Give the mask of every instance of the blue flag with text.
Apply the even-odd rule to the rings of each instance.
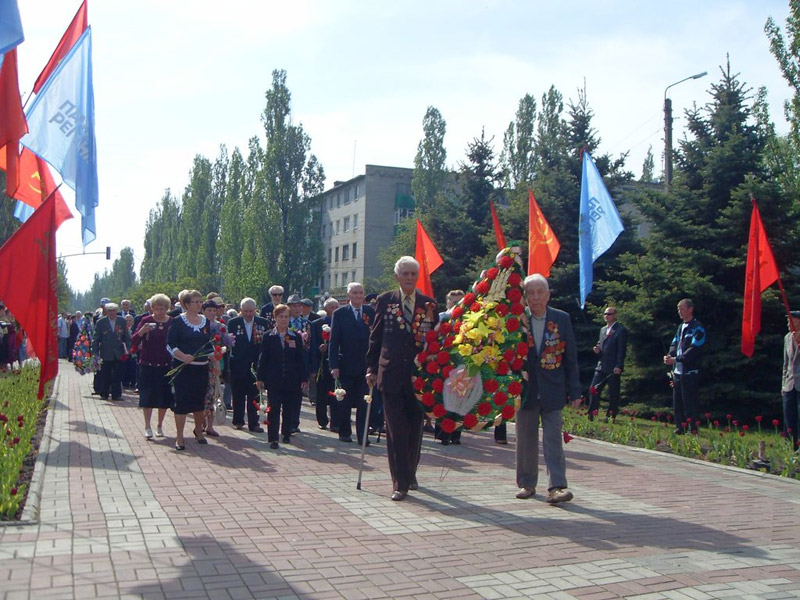
[[[75,206],[82,216],[82,230],[83,246],[87,245],[96,238],[95,209],[98,205],[98,185],[93,96],[91,27],[85,31],[46,82],[31,104],[26,114],[30,133],[21,139],[21,143],[51,164],[61,176],[64,183],[75,190]]]
[[[589,153],[584,150],[583,157],[581,194],[580,200],[579,235],[580,307],[584,308],[585,300],[592,288],[593,280],[593,264],[601,255],[607,251],[624,229],[619,213]]]
[[[4,54],[12,49],[24,41],[24,35],[18,5],[17,0],[0,0],[0,55]]]

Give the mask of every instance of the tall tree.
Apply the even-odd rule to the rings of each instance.
[[[446,149],[444,145],[444,138],[446,131],[446,123],[438,109],[433,106],[429,106],[423,119],[423,136],[418,145],[417,153],[414,160],[414,172],[411,185],[415,200],[416,210],[424,213],[431,208],[438,194],[443,191],[447,177],[446,166]]]
[[[503,150],[501,157],[501,163],[505,169],[506,179],[506,187],[530,187],[535,177],[537,157],[535,150],[536,100],[532,95],[526,94],[519,102],[515,120],[510,123],[504,135]]]
[[[652,145],[650,145],[642,166],[642,174],[639,181],[645,183],[652,183],[654,180],[654,170],[655,166],[653,153],[652,149]]]

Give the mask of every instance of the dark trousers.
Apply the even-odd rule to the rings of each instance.
[[[372,406],[370,410],[370,421],[369,425],[373,430],[377,432],[382,430],[384,425],[383,397],[381,391],[374,387],[372,398]]]
[[[495,441],[507,441],[507,423],[505,420],[499,425],[494,428],[494,437]]]
[[[677,374],[673,373],[673,408],[676,427],[685,430],[689,429],[696,430],[698,425],[699,410],[697,392],[698,394],[699,373],[697,370],[682,374]]]
[[[608,385],[609,407],[605,415],[613,418],[617,416],[619,412],[620,396],[620,375],[612,373],[603,373],[602,371],[596,370],[590,386],[590,396],[589,413],[590,419],[599,413],[600,403],[600,399],[603,389]]]
[[[367,387],[366,380],[364,375],[354,376],[346,376],[340,374],[339,381],[346,393],[344,397],[337,407],[339,435],[340,438],[350,438],[352,434],[351,420],[352,408],[356,407],[356,431],[358,443],[362,443],[365,429],[366,409],[366,404],[364,397],[367,391]]]
[[[122,374],[121,381],[124,388],[134,388],[137,386],[138,370],[138,361],[130,354],[127,359],[121,363]]]
[[[337,429],[337,413],[338,403],[335,398],[330,395],[334,388],[334,382],[329,371],[323,370],[322,374],[316,382],[316,397],[315,410],[317,422],[320,427],[327,427],[330,422],[332,429]],[[330,418],[327,414],[330,408]]]
[[[302,394],[299,389],[294,391],[277,389],[270,389],[268,392],[268,404],[269,408],[268,425],[268,442],[279,442],[279,434],[285,438],[290,437],[292,429],[292,422],[295,406],[299,407],[302,400]]]
[[[420,455],[422,435],[423,413],[415,396],[409,379],[408,383],[397,389],[390,390],[383,388],[383,403],[386,427],[387,455],[391,474],[395,491],[408,492],[410,484],[416,482],[416,473]]]
[[[258,408],[253,403],[259,401],[259,394],[254,381],[250,377],[231,381],[233,414],[232,424],[242,426],[244,425],[245,406],[248,419],[248,429],[253,430],[259,426]]]
[[[110,396],[114,399],[119,399],[122,395],[122,389],[121,380],[123,363],[118,360],[103,360],[101,368],[98,377],[98,392],[102,398],[106,399]]]
[[[782,392],[783,400],[784,430],[788,436],[793,440],[793,448],[798,448],[798,429],[800,429],[800,392],[795,389],[788,392]]]

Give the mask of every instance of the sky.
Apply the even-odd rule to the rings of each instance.
[[[364,172],[364,164],[412,167],[427,107],[437,107],[446,123],[447,167],[456,168],[463,161],[467,144],[484,130],[499,157],[503,135],[526,92],[538,99],[553,85],[570,101],[584,85],[601,142],[599,152],[616,156],[629,152],[627,166],[638,178],[647,150],[652,145],[657,168],[663,152],[663,101],[666,86],[704,70],[708,76],[672,87],[675,141],[683,138],[684,109],[705,105],[729,54],[732,71],[753,89],[768,88],[771,113],[779,134],[788,131],[782,105],[792,95],[770,53],[763,26],[770,15],[782,26],[788,14],[788,0],[675,0],[669,3],[632,0],[554,2],[546,0],[408,0],[401,2],[354,0],[187,0],[120,2],[116,0],[88,0],[93,40],[93,68],[100,204],[97,210],[97,239],[86,247],[87,256],[71,256],[82,251],[79,217],[63,224],[57,236],[58,253],[66,257],[69,283],[77,292],[90,288],[95,273],[112,266],[105,258],[105,246],[111,246],[113,260],[124,246],[132,247],[139,272],[147,217],[169,188],[179,198],[187,184],[193,159],[198,153],[214,161],[223,143],[230,153],[237,146],[246,154],[247,139],[264,134],[260,118],[274,69],[286,69],[294,121],[302,124],[326,173],[326,188]],[[20,88],[24,100],[80,4],[80,0],[19,0],[26,40],[18,49]],[[72,192],[63,193],[76,216]]]

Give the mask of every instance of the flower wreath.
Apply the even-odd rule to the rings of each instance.
[[[429,418],[439,421],[443,431],[448,433],[460,428],[477,430],[513,419],[520,404],[528,350],[525,333],[528,327],[523,301],[523,273],[519,247],[503,249],[497,256],[494,265],[482,273],[472,289],[452,311],[451,319],[440,323],[425,335],[425,348],[415,357],[421,372],[413,381],[417,396]]]

